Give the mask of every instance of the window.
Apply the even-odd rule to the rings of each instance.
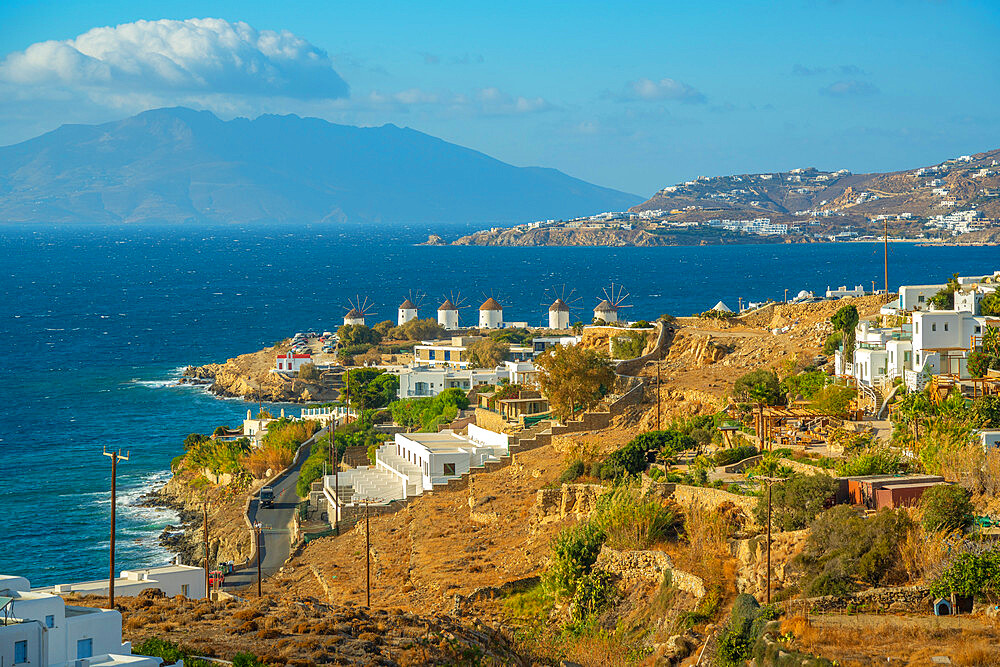
[[[914,332],[915,334],[919,334],[919,322],[915,320],[913,325],[914,327]]]
[[[975,332],[976,334],[980,334],[981,332],[981,326],[977,326],[979,325],[975,326]]]
[[[910,360],[911,356],[911,352],[907,351],[904,351],[904,357],[903,355],[904,363],[908,363]]]
[[[936,331],[936,323],[932,323],[932,332]]]
[[[92,657],[93,653],[93,641],[90,637],[86,639],[81,639],[77,641],[77,660]]]
[[[444,357],[445,361],[450,361],[451,359],[451,351],[449,350],[445,350],[444,353]]]
[[[949,329],[949,325],[946,321],[944,324],[944,331],[948,331]]]
[[[186,597],[188,597],[189,589],[189,585],[187,584],[182,584],[181,587],[181,594]]]
[[[918,303],[924,303],[925,301],[925,296],[921,294],[921,295],[918,296]]]
[[[27,641],[25,640],[15,642],[14,647],[14,664],[25,663],[28,661],[27,654]]]
[[[46,615],[45,618],[45,627],[48,628],[53,628],[54,626],[54,615]]]
[[[444,463],[443,466],[444,475],[456,475],[456,463]]]

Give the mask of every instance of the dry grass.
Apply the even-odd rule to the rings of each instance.
[[[268,470],[277,471],[286,468],[291,462],[293,457],[293,453],[283,448],[269,447],[265,447],[255,450],[248,455],[245,461],[246,466],[254,476],[256,478],[260,479],[265,477]]]

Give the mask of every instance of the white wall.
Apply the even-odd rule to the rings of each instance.
[[[402,308],[398,310],[398,317],[397,324],[400,326],[412,320],[417,318],[417,309],[404,309]]]
[[[499,433],[480,427],[475,424],[468,425],[468,439],[478,444],[493,448],[495,450],[503,450],[503,452],[507,452],[509,448],[509,435],[504,433]]]
[[[479,328],[496,329],[503,328],[503,319],[502,310],[479,310]]]
[[[928,310],[928,305],[927,301],[939,291],[946,286],[941,284],[939,285],[903,286],[899,287],[899,296],[900,308],[905,311],[920,310]]]
[[[455,330],[459,328],[458,310],[438,310],[438,323],[447,330]]]

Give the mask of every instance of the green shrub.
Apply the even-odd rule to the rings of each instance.
[[[932,583],[930,589],[933,597],[948,597],[953,592],[962,596],[983,598],[995,603],[1000,596],[1000,552],[994,549],[980,553],[964,552],[955,557],[948,566]]]
[[[920,505],[923,511],[923,525],[927,531],[962,529],[971,524],[974,513],[974,509],[969,499],[969,493],[964,489],[955,485],[942,484],[930,487],[922,494]]]
[[[816,474],[800,474],[796,473],[787,478],[784,482],[771,483],[772,525],[787,531],[805,528],[828,504],[832,504],[838,485],[830,476],[822,473]],[[764,488],[759,496],[755,514],[762,526],[767,524],[767,492]]]
[[[581,578],[590,573],[605,540],[605,534],[601,528],[589,522],[585,522],[564,529],[553,540],[551,548],[551,561],[544,578],[545,586],[555,595],[561,597],[569,597],[573,595]]]
[[[822,348],[822,353],[827,356],[833,356],[840,347],[843,339],[843,331],[833,331],[826,339]]]
[[[646,345],[648,337],[645,332],[631,332],[623,335],[616,336],[611,339],[611,354],[614,359],[633,359],[641,356]]]
[[[677,505],[664,505],[652,499],[641,498],[637,489],[633,486],[622,484],[601,496],[590,521],[601,530],[609,547],[624,550],[645,550],[657,543],[676,537],[683,524],[683,516]]]
[[[571,604],[571,616],[574,622],[580,623],[600,613],[614,602],[618,592],[614,579],[610,574],[601,570],[595,570],[579,579]]]
[[[736,447],[721,450],[715,453],[712,458],[716,465],[724,466],[733,464],[760,453],[757,448],[751,445],[744,445]]]
[[[777,608],[770,606],[761,607],[753,596],[741,593],[734,602],[728,622],[719,635],[717,653],[717,663],[725,667],[742,667],[751,658],[754,645],[769,621],[778,617]]]
[[[733,395],[740,400],[755,403],[762,403],[766,405],[776,405],[781,403],[783,395],[780,382],[775,371],[768,369],[757,369],[742,376],[734,383]]]
[[[900,452],[886,447],[872,447],[862,451],[837,468],[837,472],[841,476],[888,475],[908,472],[910,468],[909,460],[904,458]]]
[[[559,482],[564,483],[571,482],[584,474],[585,470],[585,466],[582,460],[577,459],[571,462],[559,477]]]
[[[396,400],[389,404],[389,409],[395,422],[400,425],[410,428],[417,427],[424,432],[436,432],[438,424],[449,423],[457,416],[458,410],[467,408],[469,403],[466,393],[457,388],[450,388],[433,397]]]

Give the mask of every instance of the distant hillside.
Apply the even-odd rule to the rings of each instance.
[[[553,169],[516,167],[411,129],[387,125],[371,128],[337,125],[318,119],[270,115],[224,122],[210,112],[171,108],[148,111],[121,121],[92,126],[68,125],[24,143],[0,148],[0,222],[177,223],[314,222],[329,221],[510,223],[548,217],[565,217],[626,208],[639,202],[641,198],[581,181]]]
[[[987,219],[1000,216],[1000,149],[968,156],[969,160],[953,159],[930,167],[887,173],[853,174],[847,171],[825,172],[812,168],[781,172],[700,178],[664,188],[648,200],[629,210],[636,212],[652,210],[674,211],[712,217],[769,215],[777,220],[824,211],[852,218],[851,222],[882,215],[910,214],[914,217],[924,218],[976,207]]]

